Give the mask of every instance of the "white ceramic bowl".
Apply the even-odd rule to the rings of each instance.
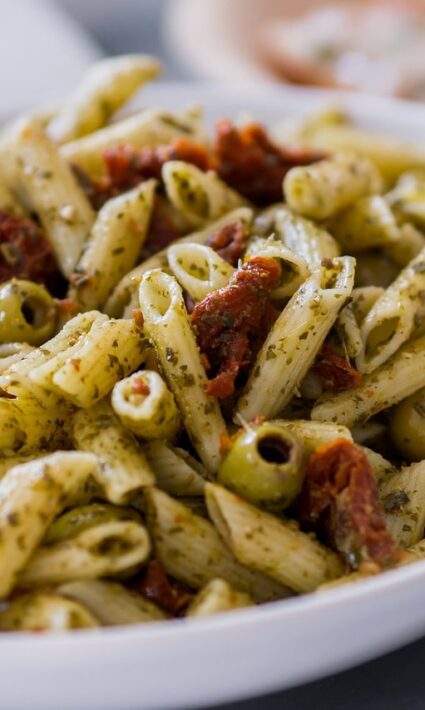
[[[6,710],[145,710],[197,707],[256,695],[301,683],[364,661],[420,637],[425,631],[425,561],[347,587],[202,620],[183,620],[97,631],[81,631],[66,635],[0,635],[0,706]],[[422,106],[354,95],[282,87],[278,89],[230,86],[162,84],[145,90],[138,101],[144,105],[155,104],[177,108],[194,99],[204,104],[210,119],[248,111],[265,121],[282,118],[291,113],[301,113],[330,102],[346,107],[364,125],[420,140],[423,134],[425,110]]]

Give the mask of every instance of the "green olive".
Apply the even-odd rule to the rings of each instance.
[[[13,279],[0,285],[0,343],[7,343],[12,341],[28,343],[32,345],[39,345],[45,342],[53,333],[56,323],[56,310],[54,300],[42,285],[29,281]]]
[[[282,426],[273,422],[266,422],[242,431],[236,438],[221,464],[218,473],[219,482],[251,502],[272,510],[282,510],[288,506],[300,491],[303,479],[302,448],[297,439]]]
[[[132,508],[120,507],[107,504],[94,503],[88,505],[76,507],[64,513],[55,520],[50,526],[44,539],[44,544],[48,544],[57,543],[70,538],[94,526],[113,521],[124,521],[129,520],[139,522],[141,521],[140,515]]]
[[[394,444],[402,455],[411,461],[418,461],[425,458],[425,388],[418,391],[406,399],[396,406],[392,414],[390,424],[390,430]]]

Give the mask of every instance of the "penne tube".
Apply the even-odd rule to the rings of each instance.
[[[391,462],[387,460],[379,453],[365,446],[361,446],[362,450],[366,457],[378,482],[384,481],[387,478],[396,472],[396,467]]]
[[[387,361],[412,334],[417,322],[425,313],[423,298],[425,287],[425,247],[417,257],[402,270],[396,279],[375,302],[365,317],[360,329],[362,341],[362,349],[356,359],[356,366],[361,372],[369,373]]]
[[[425,227],[425,182],[423,173],[419,176],[412,172],[402,174],[399,179],[396,185],[390,192],[386,194],[385,198],[396,214],[401,220],[407,220],[414,223],[419,227]]]
[[[320,422],[308,420],[292,420],[278,419],[273,422],[285,428],[289,432],[294,435],[301,444],[305,458],[310,456],[316,449],[337,439],[343,438],[352,441],[352,435],[350,431],[347,427],[331,422]]]
[[[167,615],[152,602],[140,595],[127,589],[119,583],[95,579],[87,579],[69,582],[61,585],[57,590],[61,595],[82,605],[99,620],[102,626],[111,626],[153,622],[166,619]]]
[[[119,379],[128,375],[144,361],[145,341],[141,332],[131,320],[111,320],[100,323],[100,325],[94,324],[89,332],[81,335],[75,344],[64,350],[32,370],[29,376],[32,382],[59,395],[76,406],[88,408],[105,396]]]
[[[194,299],[198,301],[203,300],[209,293],[227,285],[234,272],[234,268],[223,259],[211,248],[204,244],[176,242],[167,249],[167,258],[169,267],[173,275],[185,291]]]
[[[167,442],[162,440],[151,440],[144,445],[144,452],[155,475],[157,486],[170,495],[178,497],[203,496],[205,484],[205,480],[208,476],[206,469],[183,449],[172,446]],[[1,470],[1,459],[0,461],[0,472]]]
[[[351,428],[357,423],[366,421],[379,412],[392,406],[425,386],[425,335],[406,344],[385,363],[373,372],[365,376],[358,388],[320,398],[316,403],[311,413],[312,419],[322,421],[333,421]]]
[[[225,581],[221,579],[213,579],[202,589],[197,594],[189,606],[186,613],[186,617],[203,617],[240,608],[245,608],[253,605],[253,603],[250,597],[245,593],[238,591]]]
[[[95,214],[82,190],[79,186],[69,166],[51,140],[47,137],[39,123],[35,120],[28,119],[22,122],[16,130],[13,148],[9,160],[15,160],[17,170],[16,189],[21,192],[25,202],[29,208],[37,213],[44,227],[62,273],[67,277],[71,275],[79,260],[84,242],[95,220]]]
[[[402,468],[399,472],[385,477],[381,480],[379,489],[381,502],[385,515],[386,526],[394,539],[400,546],[407,548],[419,542],[423,537],[425,525],[425,462],[421,461]]]
[[[425,405],[425,389],[419,389],[410,396],[403,400],[391,411],[389,432],[393,443],[398,451],[402,456],[404,460],[413,461],[420,461],[425,459],[425,431],[424,427]]]
[[[180,428],[180,416],[173,395],[160,375],[156,371],[144,370],[135,373],[117,383],[112,391],[111,402],[113,410],[123,425],[137,436],[147,439],[173,439]]]
[[[354,260],[350,257],[340,257],[315,269],[310,277],[293,296],[274,324],[258,354],[246,386],[237,404],[237,413],[248,421],[259,415],[268,418],[273,418],[281,412],[297,392],[305,375],[310,368],[337,316],[352,291],[354,278]]]
[[[44,456],[48,455],[48,452],[39,450],[41,451],[34,451],[30,453],[26,454],[21,454],[19,453],[7,455],[0,455],[0,479],[4,477],[8,470],[14,467],[23,463],[27,463],[35,460]]]
[[[142,522],[139,514],[134,508],[126,507],[120,507],[105,503],[93,502],[87,505],[82,505],[70,508],[56,518],[49,527],[43,539],[43,545],[48,545],[69,540],[84,531],[93,527],[106,523],[118,521],[130,521],[138,523]]]
[[[349,358],[356,358],[362,350],[363,345],[360,328],[361,324],[365,317],[377,300],[381,297],[384,292],[383,288],[370,286],[353,289],[350,302],[340,311],[336,325],[337,330]]]
[[[61,153],[68,162],[75,164],[92,174],[102,174],[104,167],[103,152],[111,146],[124,144],[131,145],[136,148],[153,147],[167,144],[177,138],[189,138],[203,142],[205,138],[199,111],[188,109],[180,114],[175,114],[157,109],[147,109],[66,144],[61,145]]]
[[[218,219],[230,211],[246,204],[246,200],[238,193],[221,180],[213,171],[206,173],[202,171],[194,165],[181,161],[173,161],[169,160],[162,167],[162,177],[168,199],[183,216],[187,222],[195,228],[199,228],[210,222]]]
[[[376,165],[385,181],[390,185],[398,178],[401,173],[416,167],[425,168],[425,151],[419,147],[390,136],[365,131],[351,125],[318,124],[307,131],[309,135],[305,135],[305,143],[310,146],[319,148],[326,151],[352,151],[370,160]]]
[[[288,596],[288,591],[285,587],[264,574],[250,570],[238,562],[228,548],[222,541],[212,524],[207,520],[191,512],[187,507],[155,488],[151,488],[146,492],[147,514],[147,523],[156,556],[168,574],[194,589],[200,589],[215,578],[221,578],[240,591],[248,594],[257,602],[282,598]]]
[[[80,629],[94,628],[99,626],[97,618],[83,605],[75,601],[64,598],[60,595],[50,590],[46,591],[41,590],[17,596],[0,611],[0,631],[41,632],[59,632]]]
[[[16,342],[7,342],[9,343],[0,344],[0,375],[7,371],[11,366],[25,358],[25,356],[34,350],[34,348],[26,343]]]
[[[9,388],[20,394],[15,399],[0,398],[0,452],[5,453],[15,452],[26,453],[43,448],[57,447],[67,442],[66,423],[71,414],[71,409],[68,404],[58,400],[52,402],[40,400],[24,390],[16,387]]]
[[[268,575],[299,594],[314,591],[320,585],[343,574],[343,564],[336,554],[322,545],[312,537],[300,531],[295,522],[282,519],[262,511],[241,499],[223,487],[208,483],[206,487],[206,499],[209,514],[222,539],[229,547],[238,561],[249,568]]]
[[[104,59],[94,64],[85,74],[74,92],[59,110],[49,125],[48,130],[51,137],[59,143],[70,141],[90,133],[107,124],[112,115],[132,96],[141,85],[153,79],[159,74],[161,67],[156,59],[147,55],[138,55],[134,54]]]
[[[380,176],[375,166],[370,159],[351,153],[336,153],[333,157],[317,162],[310,166],[294,167],[289,170],[284,179],[283,187],[287,202],[291,209],[306,217],[319,220],[331,218],[363,196],[379,192],[381,185]]]
[[[277,236],[282,240],[285,246],[300,257],[306,262],[310,269],[320,265],[325,258],[333,258],[339,256],[341,252],[339,245],[335,240],[327,231],[310,220],[304,218],[291,212],[285,208],[281,208],[276,212],[274,224]]]
[[[398,239],[393,242],[387,244],[385,248],[387,254],[399,267],[404,267],[410,263],[425,247],[425,235],[413,225],[407,222],[399,227],[398,234]]]
[[[111,292],[117,284],[136,264],[141,252],[148,230],[154,202],[156,182],[149,179],[133,189],[107,201],[99,212],[75,270],[71,277],[71,286],[68,297],[75,301],[82,310],[91,310],[103,306]]]
[[[272,295],[273,299],[283,299],[291,296],[307,278],[310,273],[310,268],[306,260],[300,256],[301,249],[293,250],[289,248],[279,240],[272,237],[266,239],[257,237],[250,240],[246,251],[245,258],[256,257],[274,258],[279,264],[281,269],[281,275],[280,282],[277,287],[273,290]]]
[[[353,254],[373,248],[390,246],[399,239],[399,229],[395,218],[384,197],[377,195],[370,195],[359,199],[346,209],[339,213],[328,226],[332,234],[338,242],[345,253]]]
[[[124,316],[130,316],[132,309],[139,307],[138,298],[138,288],[144,273],[155,268],[168,269],[167,249],[164,249],[151,257],[135,268],[120,281],[105,305],[105,312],[114,317]],[[204,244],[215,234],[225,226],[239,220],[246,226],[251,224],[253,212],[250,208],[242,207],[231,212],[204,229],[177,240],[174,244],[196,243]]]
[[[27,354],[9,367],[3,374],[1,378],[1,386],[8,392],[18,397],[31,395],[40,401],[45,407],[54,408],[62,401],[54,392],[47,390],[31,379],[30,375],[37,368],[46,363],[60,353],[67,351],[72,354],[72,349],[92,328],[108,321],[108,317],[96,311],[86,313],[77,315],[63,326],[59,333],[48,341],[43,343],[43,347],[34,348]]]
[[[128,521],[112,521],[86,529],[68,540],[39,547],[16,579],[17,588],[26,589],[41,586],[62,584],[75,580],[89,579],[118,576],[128,573],[132,574],[147,558],[150,552],[150,542],[145,528],[139,523]]]
[[[204,466],[186,451],[163,440],[146,441],[143,449],[155,475],[157,485],[168,494],[177,498],[183,497],[200,496],[204,495],[205,481],[208,477],[208,473]]]
[[[198,348],[186,311],[181,288],[174,278],[157,269],[146,273],[143,278],[139,291],[140,305],[144,320],[145,331],[156,349],[165,376],[177,402],[186,429],[196,450],[209,473],[213,474],[217,471],[220,460],[220,443],[226,429],[216,398],[208,396],[205,391],[207,379]]]
[[[124,428],[117,418],[107,402],[104,400],[87,409],[78,411],[74,418],[72,432],[72,437],[75,447],[82,450],[96,455],[100,462],[100,468],[97,475],[97,481],[101,486],[107,499],[116,505],[126,504],[132,495],[147,486],[153,485],[155,478],[141,447],[130,431]]]
[[[63,509],[72,493],[81,487],[82,483],[95,474],[99,462],[95,456],[79,452],[56,452],[33,461],[16,466],[9,470],[0,481],[0,531],[2,543],[0,549],[0,565],[2,572],[0,579],[0,599],[6,598],[13,588],[19,573],[26,564],[44,535],[53,518]]]

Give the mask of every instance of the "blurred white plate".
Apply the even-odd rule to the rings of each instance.
[[[2,708],[8,710],[148,710],[198,707],[248,697],[294,685],[338,671],[393,649],[425,634],[425,562],[418,563],[347,587],[201,620],[183,620],[95,631],[77,631],[67,635],[0,635],[0,676]],[[423,135],[424,111],[420,106],[383,99],[370,99],[354,95],[282,87],[278,89],[233,87],[207,84],[160,84],[143,90],[138,105],[158,104],[176,109],[194,100],[204,104],[209,120],[225,115],[231,117],[245,110],[266,121],[279,119],[295,112],[299,114],[331,101],[353,112],[361,124],[418,139]]]
[[[4,98],[0,110],[0,121],[37,103],[42,103],[59,98],[68,93],[75,85],[83,72],[90,64],[101,56],[101,51],[84,30],[53,2],[38,0],[0,0],[1,43],[0,48],[0,89]]]
[[[259,34],[264,27],[265,23],[276,17],[289,18],[321,5],[324,0],[169,0],[164,18],[164,33],[167,44],[174,52],[179,61],[185,65],[191,76],[224,80],[260,80],[274,82],[278,79],[266,69],[260,58]]]

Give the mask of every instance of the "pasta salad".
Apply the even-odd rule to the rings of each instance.
[[[356,128],[339,110],[327,110],[286,127],[221,119],[211,132],[197,106],[173,112],[151,107],[125,118],[115,116],[137,90],[160,73],[160,64],[150,56],[132,55],[105,60],[92,67],[71,96],[52,109],[35,111],[5,127],[0,136],[0,631],[59,631],[203,616],[327,589],[414,562],[425,555],[425,150]]]

